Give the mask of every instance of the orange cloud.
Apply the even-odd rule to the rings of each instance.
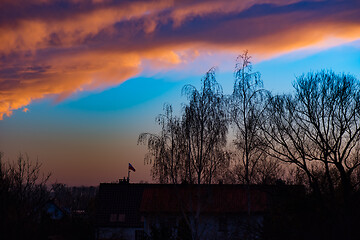
[[[62,6],[55,7],[53,1],[43,0],[26,1],[22,0],[12,1],[1,2],[0,19],[0,119],[11,114],[16,109],[25,109],[33,100],[55,95],[59,101],[78,91],[85,91],[117,85],[130,78],[139,74],[150,64],[152,71],[166,70],[180,64],[188,64],[202,52],[240,52],[244,49],[249,49],[251,53],[265,58],[307,47],[326,47],[360,39],[360,19],[358,15],[360,4],[335,1],[309,1],[304,5],[301,0],[261,0],[256,2],[251,0],[237,1],[233,0],[225,1],[169,1],[165,0],[157,1],[69,0]]]
[[[39,61],[37,67],[30,68],[25,66],[17,70],[18,76],[22,80],[0,91],[0,119],[3,119],[4,115],[11,116],[13,110],[19,109],[30,104],[33,100],[43,98],[47,96],[57,96],[57,101],[60,101],[72,94],[79,91],[92,90],[106,87],[116,85],[130,78],[135,76],[141,72],[141,59],[147,59],[151,61],[155,58],[154,64],[165,66],[177,64],[181,61],[175,52],[162,49],[140,52],[127,52],[91,51],[66,54],[50,59]]]
[[[171,1],[146,2],[137,2],[129,3],[126,7],[122,6],[107,6],[97,9],[93,9],[86,12],[76,12],[72,15],[64,18],[44,19],[35,17],[30,19],[20,19],[16,21],[16,26],[9,24],[0,29],[0,53],[10,54],[12,51],[35,50],[51,47],[52,44],[59,45],[63,47],[69,47],[80,44],[87,38],[95,35],[116,23],[139,18],[149,13],[158,11],[168,7]]]

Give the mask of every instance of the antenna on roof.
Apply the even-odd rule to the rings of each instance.
[[[124,176],[123,179],[119,179],[119,184],[128,184],[128,178],[127,180]]]

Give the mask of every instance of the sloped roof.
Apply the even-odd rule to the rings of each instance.
[[[143,192],[146,184],[129,184],[107,183],[101,183],[99,189],[99,194],[97,208],[97,226],[116,227],[142,227],[141,216],[139,211]],[[125,216],[125,221],[111,221],[111,214],[117,214],[115,215],[124,214]]]
[[[183,212],[193,212],[197,210],[199,205],[201,213],[213,214],[230,213],[246,213],[248,208],[248,196],[250,200],[250,206],[251,212],[262,212],[266,210],[267,206],[267,195],[264,189],[252,185],[247,193],[247,187],[243,185],[159,185],[144,189],[140,209],[141,212],[146,213],[171,213],[175,214]]]

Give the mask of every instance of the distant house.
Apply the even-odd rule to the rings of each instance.
[[[44,210],[46,215],[52,220],[61,220],[65,217],[69,215],[69,212],[64,209],[58,205],[54,199],[51,199],[44,205],[43,210]]]

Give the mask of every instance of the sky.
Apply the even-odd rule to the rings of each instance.
[[[126,176],[129,162],[135,167],[136,172],[131,172],[131,182],[151,182],[150,165],[143,162],[147,147],[136,144],[139,134],[145,132],[155,133],[159,130],[155,122],[155,117],[162,112],[164,103],[171,103],[179,114],[186,99],[180,92],[186,83],[198,86],[203,75],[213,66],[217,67],[217,79],[226,94],[231,93],[236,57],[247,49],[252,57],[253,70],[261,73],[265,88],[276,93],[290,93],[296,77],[308,72],[329,69],[338,72],[349,73],[360,79],[360,1],[350,0],[256,0],[228,1],[206,0],[157,1],[145,0],[1,0],[0,5],[0,149],[7,161],[14,161],[20,153],[28,155],[31,160],[41,162],[43,171],[52,173],[51,180],[71,185],[97,185],[101,182],[113,182]]]

